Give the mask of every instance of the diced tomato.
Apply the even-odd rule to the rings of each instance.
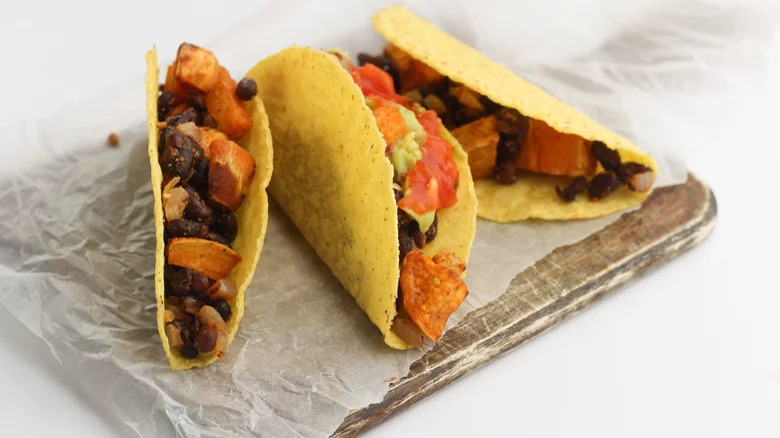
[[[426,142],[422,150],[422,158],[412,167],[407,176],[407,187],[409,191],[406,196],[398,202],[399,207],[408,208],[420,214],[436,209],[442,209],[450,207],[457,202],[456,192],[459,176],[458,169],[452,157],[452,146],[440,137],[440,123],[435,111],[429,110],[416,116],[426,133]]]
[[[422,148],[422,158],[408,171],[406,183],[408,194],[397,203],[400,208],[408,208],[420,214],[434,210],[448,208],[457,202],[456,193],[459,175],[457,166],[452,158],[452,145],[440,137],[440,124],[436,111],[428,110],[416,116],[426,133],[426,142]],[[360,67],[353,67],[350,71],[354,81],[359,85],[365,97],[371,99],[379,108],[386,107],[394,108],[398,104],[409,107],[409,99],[396,93],[392,77],[386,72],[370,63]],[[387,127],[385,118],[391,112],[375,111],[375,115],[387,142],[396,137],[396,132],[389,136],[391,129],[382,130],[382,126]],[[398,118],[393,117],[397,123]]]
[[[369,97],[378,96],[395,102],[408,107],[410,101],[404,96],[398,95],[395,91],[392,77],[389,74],[373,64],[368,64],[358,67],[354,67],[350,72],[355,82],[361,89],[365,97]]]

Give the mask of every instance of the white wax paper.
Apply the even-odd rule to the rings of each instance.
[[[53,354],[120,418],[143,436],[283,436],[325,437],[332,433],[350,411],[381,400],[390,382],[403,377],[422,351],[398,352],[386,348],[378,332],[277,206],[272,204],[268,235],[255,279],[247,293],[246,315],[226,358],[207,369],[178,372],[169,371],[157,334],[153,290],[154,239],[143,101],[143,53],[131,54],[139,59],[139,81],[120,86],[93,101],[81,103],[48,120],[21,123],[3,130],[2,139],[13,144],[0,167],[0,303],[49,345]],[[588,14],[590,2],[439,2],[411,6],[417,12],[654,153],[661,167],[658,186],[683,182],[686,173],[672,151],[682,141],[694,141],[710,115],[745,91],[735,85],[762,79],[764,42],[770,37],[775,16],[751,3],[638,1],[633,6],[602,0],[616,11],[611,16]],[[379,52],[384,40],[370,27],[370,15],[386,2],[304,2],[287,0],[264,6],[259,14],[214,43],[196,41],[214,50],[222,62],[238,76],[260,59],[294,43],[324,48],[338,46],[351,52]],[[617,219],[613,217],[564,223],[532,221],[503,225],[480,221],[468,272],[469,298],[450,320],[450,327],[472,310],[500,296],[514,276],[558,246],[577,241]],[[104,146],[106,132],[118,132],[123,143],[115,150]],[[561,19],[572,24],[561,38]]]

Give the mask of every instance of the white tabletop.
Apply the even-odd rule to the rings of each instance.
[[[777,179],[780,145],[777,134],[780,124],[780,32],[775,32],[773,69],[760,97],[750,97],[732,107],[718,123],[725,133],[712,141],[695,143],[681,152],[691,169],[711,184],[719,203],[719,220],[713,235],[700,246],[570,320],[378,427],[366,436],[537,437],[580,436],[608,437],[643,436],[780,436],[780,286],[778,280],[780,236]],[[210,41],[257,9],[248,1],[216,7],[217,2],[177,2],[163,5],[150,1],[115,3],[54,2],[44,6],[22,1],[6,7],[0,17],[2,99],[0,125],[51,114],[59,108],[142,74],[143,53],[155,43],[162,53],[172,53],[181,40]],[[95,397],[83,390],[53,358],[45,345],[0,307],[0,420],[4,436],[130,437],[136,434],[112,416]],[[591,2],[611,15],[610,1]],[[0,149],[15,146],[0,142]]]

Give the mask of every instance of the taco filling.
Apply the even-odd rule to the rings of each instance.
[[[619,152],[606,146],[603,141],[591,141],[574,134],[560,133],[541,120],[527,117],[515,109],[502,106],[464,85],[453,81],[392,44],[385,47],[381,56],[358,55],[360,66],[373,65],[393,78],[396,85],[394,92],[400,93],[405,102],[421,104],[434,111],[467,152],[469,164],[474,179],[493,179],[504,185],[514,184],[529,172],[558,176],[561,183],[554,189],[562,201],[571,202],[583,192],[593,201],[605,198],[623,184],[635,192],[647,192],[651,187],[655,178],[652,169],[637,162],[623,162]]]
[[[165,333],[172,349],[188,360],[203,355],[223,356],[228,342],[227,323],[234,313],[238,285],[227,277],[243,257],[230,247],[238,232],[238,223],[234,213],[241,205],[255,174],[255,162],[250,153],[234,142],[252,130],[252,120],[243,102],[254,98],[258,88],[252,79],[244,78],[237,84],[220,64],[212,52],[184,42],[179,48],[176,59],[169,67],[158,96],[159,162],[162,172],[162,202],[164,215],[165,267],[164,275],[165,291]]]
[[[468,291],[462,278],[466,264],[450,250],[442,248],[431,258],[421,250],[437,238],[438,224],[438,212],[456,206],[459,170],[453,158],[453,146],[442,138],[440,121],[435,111],[425,109],[419,104],[396,92],[393,79],[389,73],[370,63],[355,67],[344,54],[332,52],[350,73],[355,83],[359,86],[385,140],[385,154],[393,168],[393,186],[397,208],[400,273],[398,297],[396,302],[397,312],[391,330],[411,346],[422,347],[423,336],[435,341],[440,338],[447,320],[466,298]]]

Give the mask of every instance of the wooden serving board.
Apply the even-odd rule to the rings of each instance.
[[[611,225],[577,243],[557,249],[515,277],[506,291],[500,298],[473,312],[443,336],[435,347],[411,365],[409,375],[392,385],[382,401],[351,413],[332,436],[341,438],[354,437],[386,420],[451,383],[469,374],[503,354],[549,329],[623,286],[690,249],[708,236],[714,227],[717,213],[716,201],[710,189],[693,175],[689,173],[687,183],[655,190],[640,209],[624,215]]]

